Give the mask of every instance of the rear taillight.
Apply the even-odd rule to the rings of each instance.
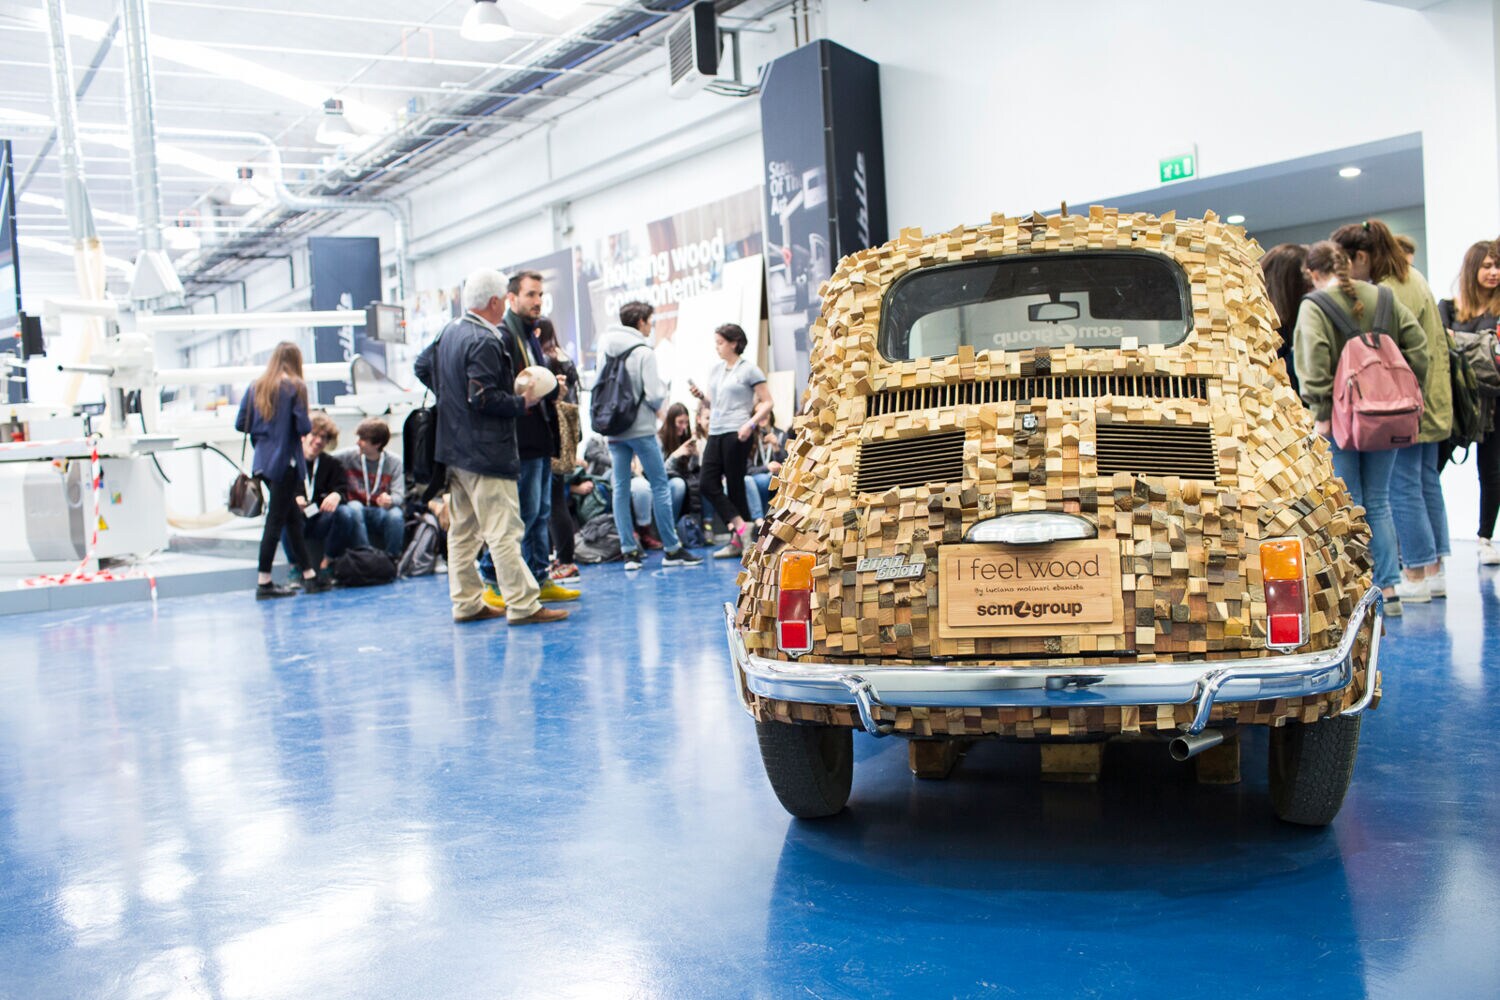
[[[781,651],[796,656],[809,652],[812,646],[811,600],[812,594],[812,576],[815,559],[811,553],[790,551],[782,554],[779,565],[779,590],[777,624],[777,646]]]
[[[1276,539],[1260,544],[1261,566],[1267,612],[1266,645],[1271,649],[1288,650],[1302,646],[1308,638],[1305,568],[1302,544],[1299,539]]]

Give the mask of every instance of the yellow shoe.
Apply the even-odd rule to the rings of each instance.
[[[549,579],[540,589],[539,599],[543,601],[571,601],[579,598],[581,591],[564,587]]]
[[[494,585],[486,584],[483,591],[482,600],[487,607],[502,611],[506,609],[506,601]]]

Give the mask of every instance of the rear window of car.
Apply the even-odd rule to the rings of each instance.
[[[1116,348],[1129,339],[1140,345],[1170,345],[1183,341],[1192,328],[1188,280],[1181,267],[1169,258],[1151,253],[1111,252],[1076,252],[1010,257],[917,270],[901,278],[886,295],[880,338],[880,353],[890,361],[953,356],[963,345],[978,350],[1014,351],[1042,347]]]

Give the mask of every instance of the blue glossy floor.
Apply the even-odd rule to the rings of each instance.
[[[762,775],[752,725],[732,697],[717,606],[734,592],[733,564],[626,574],[618,565],[584,569],[586,595],[567,624],[509,631],[504,624],[450,625],[443,580],[257,604],[241,593],[8,618],[0,676],[0,995],[7,998],[676,997],[1500,996],[1500,798],[1494,700],[1500,685],[1500,605],[1496,579],[1463,547],[1450,565],[1450,597],[1389,624],[1383,706],[1367,717],[1354,787],[1335,825],[1317,832],[1278,824],[1267,802],[1264,735],[1247,742],[1243,785],[1202,787],[1159,746],[1112,747],[1099,786],[1042,785],[1035,748],[981,744],[945,783],[910,778],[904,744],[859,737],[852,806],[832,822],[791,822]]]

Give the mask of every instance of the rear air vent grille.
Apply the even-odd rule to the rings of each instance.
[[[870,417],[935,408],[1038,399],[1064,399],[1118,396],[1158,399],[1207,399],[1207,378],[1192,376],[1145,375],[1100,375],[1041,376],[996,380],[962,382],[908,389],[885,390],[868,397],[866,414]]]
[[[1180,478],[1213,481],[1218,473],[1211,429],[1206,426],[1171,426],[1124,424],[1098,424],[1096,438],[1096,461],[1099,475],[1106,476],[1122,472],[1146,476],[1174,476]]]
[[[961,432],[895,440],[862,442],[859,449],[856,483],[859,492],[882,492],[893,487],[915,487],[959,481],[963,475],[963,454],[965,435]]]

